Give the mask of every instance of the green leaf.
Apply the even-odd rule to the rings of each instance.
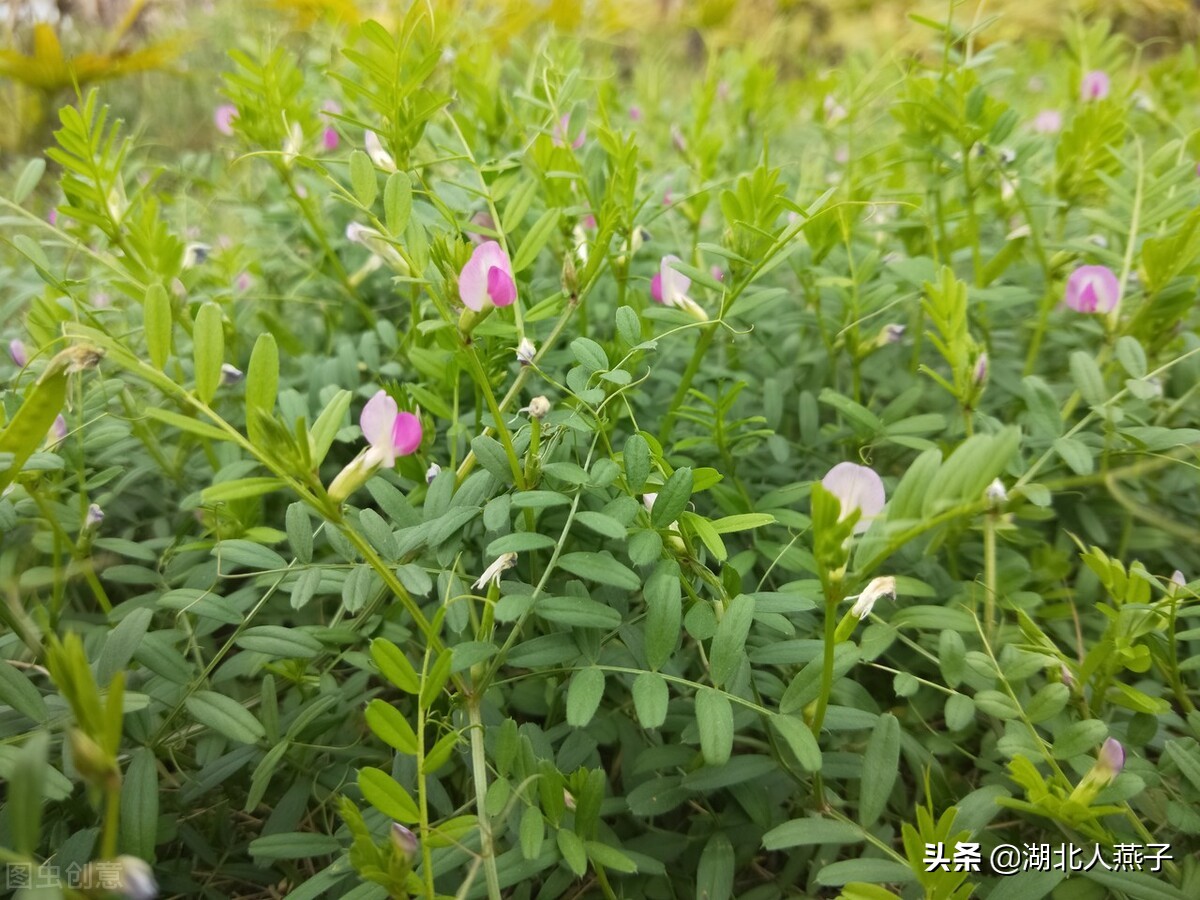
[[[732,599],[723,614],[711,643],[710,671],[713,682],[718,687],[724,685],[733,676],[744,657],[744,647],[754,615],[754,599],[748,595],[740,594]]]
[[[211,691],[199,691],[186,699],[185,705],[190,715],[199,723],[236,742],[247,744],[254,743],[265,738],[265,730],[255,716],[233,698]]]
[[[472,439],[471,444],[472,451],[484,469],[503,484],[512,483],[513,475],[508,455],[500,442],[490,436],[481,434]]]
[[[736,859],[732,843],[724,831],[718,831],[709,838],[700,857],[696,878],[696,900],[731,900],[733,889]]]
[[[270,449],[270,438],[261,425],[261,417],[272,418],[278,393],[279,369],[279,360],[277,344],[271,332],[263,332],[258,337],[253,348],[247,372],[245,393],[247,429],[251,441],[260,449]]]
[[[147,417],[160,421],[177,429],[209,440],[226,441],[234,441],[234,436],[214,426],[191,417],[153,406],[147,406],[142,411]],[[271,479],[277,483],[282,483],[275,479]]]
[[[170,300],[166,290],[161,284],[155,283],[148,288],[144,301],[144,331],[150,360],[157,369],[163,370],[172,348],[172,312]]]
[[[144,638],[154,614],[150,608],[143,607],[129,612],[107,636],[104,645],[96,662],[96,678],[98,683],[107,684],[120,671],[126,667]]]
[[[1088,475],[1094,470],[1094,461],[1091,453],[1083,443],[1073,438],[1062,437],[1053,441],[1053,448],[1073,472],[1078,475]]]
[[[303,563],[310,563],[312,559],[314,533],[311,520],[304,503],[298,501],[289,505],[285,518],[286,528],[289,544],[296,558]]]
[[[613,630],[620,627],[621,615],[617,610],[591,599],[573,596],[541,597],[533,608],[540,618],[570,626]]]
[[[577,669],[571,679],[568,689],[566,701],[567,721],[570,726],[577,728],[585,727],[593,718],[603,696],[605,685],[605,676],[601,669],[593,667]]]
[[[624,540],[626,536],[626,527],[614,518],[599,512],[591,511],[584,511],[576,513],[575,520],[597,534],[612,540]]]
[[[799,846],[829,844],[846,844],[862,842],[866,839],[862,828],[850,823],[813,816],[789,821],[770,830],[762,837],[762,844],[765,849],[772,851]]]
[[[868,742],[862,764],[858,823],[864,827],[870,827],[883,812],[898,774],[900,743],[900,725],[895,716],[885,712],[880,718]]]
[[[676,521],[687,507],[693,491],[693,473],[691,467],[682,467],[675,471],[658,492],[651,511],[651,520],[653,527],[661,529]]]
[[[388,230],[393,236],[399,236],[403,233],[411,215],[412,203],[412,189],[411,180],[407,173],[398,171],[389,176],[385,185],[384,196],[385,219]]]
[[[635,591],[640,587],[642,582],[639,576],[630,569],[607,554],[583,552],[575,552],[562,555],[558,561],[558,566],[570,573],[600,584],[610,585],[628,591]]]
[[[365,718],[368,727],[383,741],[406,755],[415,756],[418,752],[418,743],[416,734],[404,715],[392,705],[378,698],[372,700],[367,707]]]
[[[535,806],[526,806],[522,814],[519,827],[519,837],[522,854],[526,860],[532,860],[537,858],[541,852],[545,836],[545,822],[541,810]]]
[[[1092,355],[1084,351],[1075,351],[1070,355],[1069,366],[1073,380],[1085,401],[1092,407],[1101,407],[1108,399],[1103,376]]]
[[[635,708],[639,722],[645,728],[659,728],[664,723],[668,709],[669,699],[669,691],[666,681],[661,675],[651,672],[641,672],[634,681],[632,691]]]
[[[34,156],[26,164],[17,180],[12,192],[12,201],[16,204],[22,204],[37,186],[44,174],[46,167],[46,160],[41,156]]]
[[[854,860],[844,860],[826,865],[817,873],[816,880],[818,884],[828,886],[839,886],[854,881],[873,883],[897,883],[904,884],[917,880],[913,870],[907,865],[889,859],[875,858],[863,858]]]
[[[623,455],[625,474],[628,487],[631,492],[636,493],[640,492],[645,484],[650,472],[650,451],[648,442],[641,434],[635,433],[628,438],[624,446]]]
[[[349,171],[353,193],[362,207],[369,210],[377,196],[378,188],[375,168],[368,155],[360,150],[354,150],[349,157]]]
[[[133,750],[130,763],[124,774],[121,790],[120,821],[120,833],[122,849],[144,860],[154,861],[159,812],[158,771],[154,752],[149,747],[139,747]]]
[[[645,625],[645,651],[648,664],[654,669],[659,669],[670,659],[679,640],[682,617],[681,587],[677,575],[661,567],[647,582],[643,592],[647,606]]]
[[[18,752],[6,786],[6,807],[8,815],[8,829],[11,835],[12,847],[18,855],[31,858],[39,844],[46,779],[49,768],[48,761],[50,737],[47,732],[37,731],[24,744]]]
[[[572,831],[565,829],[559,829],[556,834],[556,841],[563,858],[576,876],[582,877],[587,869],[587,858],[585,848],[580,838]]]
[[[638,864],[627,855],[616,848],[596,841],[586,841],[585,846],[589,857],[592,861],[594,866],[612,870],[625,874],[632,874],[638,871]]]
[[[710,688],[701,688],[697,693],[695,699],[695,714],[699,730],[702,753],[706,763],[711,766],[725,765],[731,756],[734,733],[733,715],[731,703],[725,694]]]
[[[374,767],[363,767],[358,774],[358,784],[364,799],[387,817],[406,825],[419,821],[420,815],[417,805],[408,792],[386,772]]]
[[[206,302],[200,308],[196,317],[193,334],[194,345],[193,350],[194,369],[197,395],[202,403],[209,404],[214,397],[221,380],[221,368],[224,358],[224,334],[221,310],[215,303]]]
[[[6,660],[0,660],[0,701],[39,724],[43,724],[48,717],[48,711],[41,694],[27,676]]]
[[[311,659],[319,655],[324,647],[316,638],[298,629],[274,625],[248,627],[234,642],[244,650],[266,654],[274,659]]]
[[[0,492],[8,486],[36,449],[41,446],[66,400],[68,358],[61,354],[53,359],[51,364],[27,394],[25,400],[0,434],[0,454],[11,454],[7,470],[0,470]]]
[[[252,857],[263,859],[287,859],[306,860],[339,853],[341,849],[340,842],[332,836],[310,832],[296,832],[273,834],[258,838],[250,842],[248,849]]]
[[[338,432],[342,427],[352,400],[351,391],[339,390],[329,401],[314,423],[309,434],[312,446],[314,465],[319,465],[325,458]]]
[[[777,714],[770,718],[771,725],[785,742],[805,769],[811,772],[819,771],[822,764],[822,758],[818,744],[811,730],[803,720],[795,715]]]
[[[572,341],[570,347],[572,354],[579,363],[591,373],[603,371],[609,369],[609,361],[603,347],[595,341],[585,337],[580,337]]]
[[[370,655],[383,676],[396,687],[414,696],[420,692],[420,681],[414,668],[402,651],[391,641],[381,638],[375,638],[370,645]]]
[[[270,477],[250,477],[252,478],[237,479],[216,484],[204,489],[200,494],[205,505],[210,505],[264,495],[275,491],[283,487],[284,483],[281,479]]]
[[[534,224],[519,247],[513,260],[513,270],[514,274],[522,271],[530,265],[548,241],[556,226],[561,212],[556,207],[546,211]]]
[[[774,515],[759,513],[747,513],[728,516],[712,521],[711,526],[717,534],[745,531],[754,529],[775,523],[776,519]]]

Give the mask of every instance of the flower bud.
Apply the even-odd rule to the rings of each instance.
[[[378,135],[370,130],[366,130],[364,137],[365,149],[373,164],[378,168],[390,174],[398,170],[394,159],[391,154],[384,149]]]
[[[13,339],[9,345],[9,353],[13,363],[20,368],[24,368],[28,362],[28,355],[24,343],[18,339]]]
[[[221,384],[225,386],[230,386],[238,383],[244,378],[244,374],[241,370],[230,364],[226,363],[221,365]]]
[[[140,858],[129,855],[122,855],[117,858],[116,862],[120,864],[121,871],[120,880],[120,887],[116,888],[116,892],[129,900],[154,900],[158,895],[158,886],[150,866]]]
[[[339,505],[366,483],[379,467],[379,460],[369,460],[365,452],[360,454],[339,472],[327,490],[328,497],[335,505]]]
[[[999,504],[1007,501],[1008,497],[1007,493],[1002,481],[997,477],[987,488],[985,492],[986,497],[992,504]]]
[[[543,419],[549,412],[551,408],[551,403],[545,396],[539,396],[532,399],[528,405],[519,411],[527,413],[533,419]]]
[[[441,472],[441,467],[435,462],[430,464],[425,473],[425,477],[427,484],[431,484]]]
[[[974,386],[981,387],[985,384],[989,371],[989,364],[987,352],[981,352],[976,360],[972,376]]]
[[[397,822],[393,822],[390,831],[390,840],[393,847],[403,858],[410,861],[415,858],[418,850],[418,840],[416,836],[411,830]]]
[[[536,347],[532,341],[524,336],[516,350],[516,357],[522,366],[529,366],[533,364],[536,354]]]
[[[96,502],[89,505],[85,518],[85,528],[89,530],[95,529],[105,519],[105,514],[100,506]]]

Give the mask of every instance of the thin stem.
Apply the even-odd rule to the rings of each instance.
[[[486,807],[487,778],[481,709],[482,693],[478,691],[469,695],[467,704],[470,727],[471,758],[481,845],[481,850],[489,900],[502,900],[490,819]]]

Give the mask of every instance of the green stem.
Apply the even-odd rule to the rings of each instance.
[[[987,514],[984,519],[984,575],[985,579],[984,616],[984,630],[989,640],[993,639],[995,626],[995,606],[997,579],[996,562],[996,512],[992,511]]]
[[[482,855],[489,900],[501,900],[501,891],[493,841],[491,824],[486,805],[487,777],[481,708],[482,694],[477,692],[469,695],[467,703],[471,737],[470,741],[472,766]]]

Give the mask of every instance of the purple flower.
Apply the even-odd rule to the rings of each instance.
[[[553,142],[559,146],[563,146],[568,145],[570,117],[568,114],[564,114],[553,129]],[[586,127],[582,127],[578,135],[569,141],[570,147],[574,150],[580,149],[584,144],[586,137]]]
[[[399,823],[393,821],[390,833],[390,839],[393,846],[400,855],[408,860],[412,860],[416,855],[418,848],[418,839],[412,831]]]
[[[629,108],[629,116],[632,121],[637,122],[642,120],[643,116],[643,111],[639,106],[635,105]]]
[[[983,385],[986,382],[989,371],[989,360],[986,352],[981,352],[976,360],[972,376],[974,385],[978,387]]]
[[[53,226],[57,225],[58,216],[58,212],[57,208],[51,208],[47,215],[47,222]]]
[[[234,134],[233,123],[238,115],[238,110],[234,105],[228,104],[223,104],[216,108],[213,115],[213,119],[214,125],[219,132],[228,136]]]
[[[1058,110],[1052,109],[1045,109],[1038,113],[1033,123],[1033,128],[1035,132],[1045,134],[1056,133],[1061,130],[1062,124],[1062,115]]]
[[[510,305],[516,301],[517,293],[510,258],[497,241],[487,241],[477,247],[460,273],[458,285],[460,297],[466,306],[476,312],[482,311],[487,304],[501,307]]]
[[[13,339],[9,345],[9,353],[12,360],[19,368],[24,368],[28,362],[28,357],[25,345],[20,339]]]
[[[871,468],[850,462],[843,462],[834,466],[822,479],[822,486],[839,500],[841,511],[839,520],[847,517],[856,508],[862,513],[853,529],[855,534],[865,532],[872,522],[882,511],[886,501],[885,488],[879,475]]]
[[[1102,70],[1092,70],[1084,75],[1081,84],[1081,99],[1085,101],[1103,100],[1109,95],[1111,83],[1108,74]]]
[[[1121,772],[1125,763],[1125,752],[1121,743],[1114,738],[1109,737],[1103,744],[1099,754],[1096,766],[1097,774],[1109,782]]]
[[[360,427],[370,446],[367,452],[367,465],[372,466],[379,465],[394,466],[396,457],[409,455],[419,448],[423,438],[423,433],[420,419],[412,413],[399,411],[396,401],[383,390],[379,390],[366,404],[360,418]]]
[[[716,265],[710,266],[710,274],[717,282],[723,282],[725,278],[725,273],[723,269]]]
[[[85,518],[85,527],[90,530],[98,526],[104,519],[105,515],[101,507],[95,503],[89,505]]]
[[[239,292],[243,293],[249,290],[253,283],[252,276],[247,272],[244,271],[239,274],[235,280],[235,286]]]
[[[1120,298],[1120,286],[1116,275],[1106,266],[1091,265],[1078,267],[1069,277],[1066,288],[1065,303],[1069,308],[1082,313],[1108,313],[1116,307]]]
[[[68,433],[68,426],[61,412],[56,417],[48,433],[48,441],[52,444],[58,443],[65,439]]]

